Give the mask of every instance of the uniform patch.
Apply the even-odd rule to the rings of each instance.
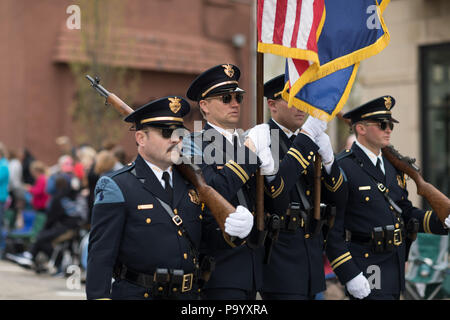
[[[113,203],[117,203],[124,202],[124,197],[118,185],[110,177],[104,176],[99,179],[96,185],[95,190],[95,200],[94,205],[99,204]]]
[[[192,202],[197,205],[201,204],[200,203],[199,197],[197,192],[193,189],[189,189],[188,192],[189,197],[191,201]]]

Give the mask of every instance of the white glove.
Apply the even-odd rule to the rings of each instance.
[[[316,143],[319,147],[320,148],[318,151],[322,158],[322,161],[326,170],[328,174],[331,172],[331,167],[334,160],[334,156],[332,147],[331,142],[329,137],[326,133],[322,132],[316,139]]]
[[[318,119],[311,116],[309,116],[303,125],[301,129],[305,131],[307,135],[311,137],[314,142],[318,136],[326,130],[327,126],[327,122]]]
[[[354,297],[358,299],[362,299],[368,296],[371,292],[370,285],[366,277],[361,273],[359,274],[355,277],[347,282],[346,285],[348,292]]]
[[[261,175],[271,175],[275,174],[275,164],[272,156],[271,149],[268,147],[259,152],[258,156],[262,163],[260,167],[261,171],[260,172]]]
[[[249,130],[247,137],[248,138],[252,141],[256,149],[255,152],[259,157],[259,152],[270,146],[271,141],[270,138],[270,128],[268,124],[259,124]]]
[[[450,229],[450,214],[444,221],[446,227]]]
[[[271,141],[270,132],[270,128],[268,124],[259,124],[249,130],[247,138],[251,140],[255,147],[255,152],[262,163],[260,167],[261,171],[261,175],[270,175],[274,174],[274,162],[270,148]]]
[[[242,239],[248,235],[252,229],[254,220],[253,216],[248,209],[244,207],[239,205],[234,213],[229,214],[225,221],[225,231],[228,235],[232,236],[236,236]]]

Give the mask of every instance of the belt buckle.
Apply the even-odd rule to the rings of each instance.
[[[180,216],[176,215],[172,218],[172,220],[176,226],[177,226],[181,225],[183,221],[182,220]]]
[[[193,277],[193,273],[191,273],[183,275],[183,281],[181,291],[184,292],[190,291],[192,289]]]
[[[402,244],[402,240],[401,229],[398,228],[394,230],[394,245],[396,246],[400,246]]]

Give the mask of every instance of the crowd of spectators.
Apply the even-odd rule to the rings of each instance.
[[[119,145],[107,144],[100,150],[96,150],[90,146],[84,145],[77,147],[73,147],[68,137],[63,136],[56,139],[56,145],[59,149],[61,155],[56,163],[49,166],[35,157],[27,150],[9,150],[0,141],[0,257],[17,263],[24,267],[31,268],[38,272],[50,271],[45,267],[53,256],[58,239],[68,240],[68,233],[79,241],[79,230],[89,233],[90,223],[90,212],[94,202],[93,193],[97,181],[101,175],[121,168],[128,160],[123,148]],[[29,244],[23,241],[27,232],[31,235]],[[63,257],[57,257],[53,264],[58,265]],[[39,226],[33,222],[43,219],[44,223]],[[17,239],[21,239],[18,253]]]

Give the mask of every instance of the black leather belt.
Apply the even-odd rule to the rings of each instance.
[[[137,272],[128,268],[127,266],[121,265],[120,267],[116,268],[114,278],[124,280],[144,288],[153,290],[154,295],[160,294],[163,295],[169,295],[188,292],[192,289],[195,283],[195,278],[193,273],[185,274],[183,270],[176,269],[172,270],[161,268],[157,269],[154,274],[149,274]]]
[[[377,227],[373,230],[372,234],[364,233],[352,232],[348,230],[345,230],[346,241],[363,245],[368,245],[373,246],[375,252],[381,252],[388,251],[392,250],[394,246],[399,246],[403,243],[403,239],[405,234],[401,228],[396,228],[391,225],[383,227]]]

